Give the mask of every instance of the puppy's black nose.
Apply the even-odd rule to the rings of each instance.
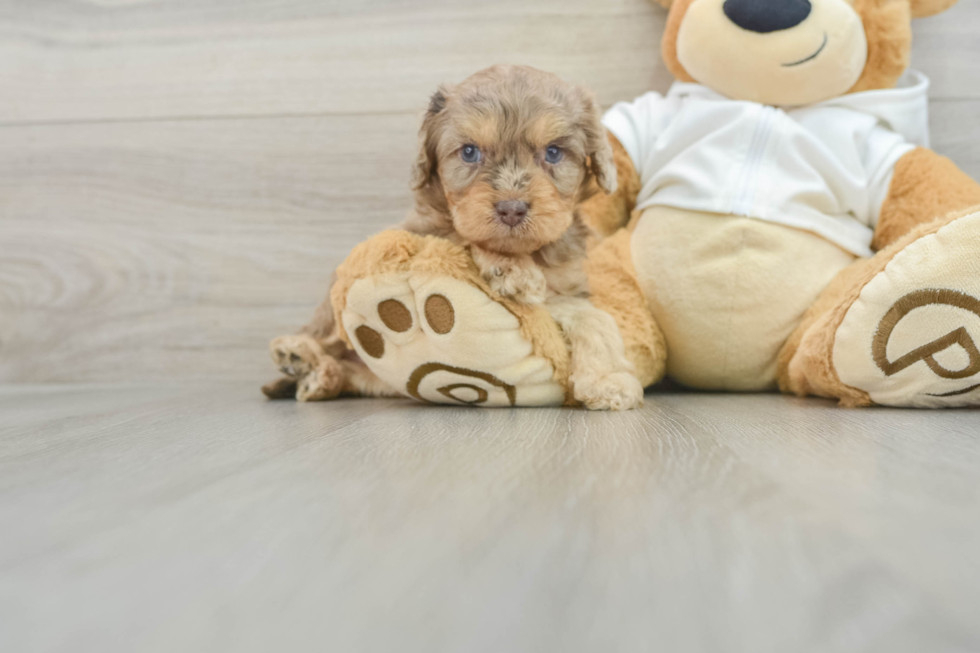
[[[498,202],[495,206],[496,216],[498,220],[511,227],[515,227],[525,220],[529,207],[527,202],[512,200]]]
[[[759,33],[767,33],[789,29],[800,24],[810,15],[812,8],[810,0],[726,0],[723,6],[726,16],[735,24],[743,29]]]

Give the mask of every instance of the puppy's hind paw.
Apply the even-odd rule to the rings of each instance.
[[[640,407],[643,402],[644,392],[639,380],[632,374],[628,372],[616,372],[601,376],[580,376],[572,380],[574,397],[590,410],[606,410],[619,411],[630,410]]]
[[[325,357],[320,363],[317,368],[298,381],[296,395],[296,399],[301,402],[325,401],[338,397],[346,386],[346,373],[341,363],[333,358]]]
[[[300,334],[283,336],[274,339],[270,344],[270,354],[274,363],[285,376],[294,379],[300,379],[308,375],[315,370],[325,355],[323,348],[315,339],[309,336]]]

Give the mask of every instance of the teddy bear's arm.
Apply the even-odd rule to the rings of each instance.
[[[612,148],[617,171],[617,190],[610,196],[600,191],[582,205],[582,215],[587,224],[604,237],[611,235],[628,223],[641,188],[640,177],[628,153],[621,143],[612,133],[608,133],[608,138]]]
[[[954,212],[980,205],[980,185],[962,171],[950,160],[924,148],[918,148],[903,156],[897,163],[887,198],[882,206],[872,246],[878,252],[911,231],[914,227]]]

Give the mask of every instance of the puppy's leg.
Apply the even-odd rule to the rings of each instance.
[[[371,372],[352,350],[344,358],[339,360],[328,356],[323,358],[315,369],[297,381],[296,400],[301,401],[326,401],[340,396],[357,397],[389,397],[400,396],[399,392]]]
[[[507,255],[489,251],[473,245],[472,255],[484,278],[494,292],[527,304],[539,304],[545,301],[547,294],[547,282],[543,273],[529,255]]]
[[[325,401],[341,396],[378,397],[400,396],[399,392],[372,373],[353,351],[335,335],[322,342],[305,333],[273,339],[270,348],[273,360],[286,376],[263,387],[263,391],[269,398],[278,399],[293,396],[299,401]]]
[[[274,399],[285,398],[292,396],[301,401],[314,401],[332,399],[340,393],[345,384],[346,374],[339,362],[349,351],[345,343],[338,337],[331,301],[329,296],[317,307],[312,321],[297,334],[277,337],[270,342],[269,351],[274,363],[286,377],[262,387],[263,394]],[[330,288],[336,280],[335,272],[331,277]]]
[[[547,301],[546,306],[569,340],[571,349],[571,381],[575,399],[582,402],[589,410],[629,410],[640,406],[643,401],[643,388],[633,373],[632,366],[626,358],[625,349],[617,324],[609,314],[595,307],[586,299],[562,296],[554,296]]]

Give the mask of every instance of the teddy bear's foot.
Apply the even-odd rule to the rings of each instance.
[[[902,407],[952,407],[980,405],[980,256],[976,253],[980,237],[980,211],[960,217],[943,219],[923,228],[863,264],[870,265],[867,274],[858,276],[857,285],[846,294],[857,299],[826,315],[807,332],[788,369],[799,389],[841,398],[852,404],[875,404]],[[827,377],[839,379],[840,388],[827,387]]]
[[[342,323],[356,352],[373,373],[391,387],[408,396],[431,403],[490,406],[527,406],[560,405],[565,401],[564,387],[554,379],[554,369],[547,360],[535,354],[515,315],[473,284],[451,276],[418,272],[395,272],[357,279],[350,287],[341,316]]]

